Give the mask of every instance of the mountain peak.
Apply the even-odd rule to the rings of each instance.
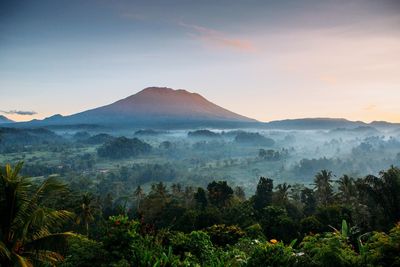
[[[163,87],[151,86],[153,87],[149,87],[145,88],[138,93],[165,93],[177,91],[185,91],[187,90],[179,89],[174,89],[167,87]]]
[[[199,97],[203,98],[202,96],[196,93],[193,93],[188,91],[184,89],[175,89],[167,87],[147,87],[136,94],[131,96],[140,95],[150,95],[154,94],[175,95],[185,95],[195,97]]]

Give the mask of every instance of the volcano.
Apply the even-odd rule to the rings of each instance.
[[[35,121],[43,125],[58,125],[83,124],[116,125],[151,126],[162,124],[199,124],[206,125],[208,122],[214,125],[220,123],[245,123],[258,122],[255,120],[235,113],[221,107],[209,101],[201,95],[181,89],[174,89],[163,87],[149,87],[133,95],[110,104],[68,116],[56,115],[41,121]]]

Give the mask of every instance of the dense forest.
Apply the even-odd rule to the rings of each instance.
[[[168,186],[162,182],[153,183],[147,192],[139,185],[123,197],[101,189],[114,184],[98,182],[90,187],[78,186],[72,181],[63,180],[51,176],[33,179],[22,175],[23,163],[12,166],[8,164],[0,168],[0,266],[232,266],[400,266],[400,168],[392,167],[376,176],[370,175],[360,178],[344,175],[335,180],[330,170],[322,170],[314,175],[312,186],[282,183],[276,185],[273,180],[266,177],[259,177],[255,192],[247,196],[241,186],[232,186],[226,181],[214,180],[205,187],[195,187],[175,182]],[[270,152],[261,151],[263,156],[269,157]]]

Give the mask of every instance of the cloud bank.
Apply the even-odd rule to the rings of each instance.
[[[12,110],[6,111],[0,110],[1,113],[8,114],[25,115],[31,116],[37,114],[37,112],[33,111],[28,111],[16,110]]]

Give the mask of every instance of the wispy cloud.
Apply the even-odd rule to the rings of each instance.
[[[230,37],[225,33],[212,29],[197,25],[190,24],[179,22],[179,25],[190,30],[191,30],[190,35],[203,41],[209,45],[211,45],[214,47],[224,48],[228,48],[243,51],[251,52],[255,50],[253,44],[248,40],[233,38]]]
[[[8,114],[24,115],[28,115],[29,116],[37,114],[37,112],[33,111],[29,111],[15,110],[3,111],[5,110],[0,110],[1,113]]]

